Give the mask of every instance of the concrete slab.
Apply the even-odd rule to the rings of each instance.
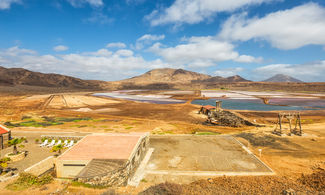
[[[241,175],[270,175],[275,173],[271,169],[262,162],[252,153],[241,145],[236,139],[231,136],[150,136],[150,147],[155,149],[149,162],[146,168],[146,180],[151,181],[156,179],[160,180],[163,178],[168,181],[168,176],[196,176],[202,176]]]

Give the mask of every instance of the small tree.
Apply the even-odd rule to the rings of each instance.
[[[59,152],[57,153],[61,154],[61,150],[64,148],[63,144],[61,144],[53,146],[52,151],[55,152]]]
[[[18,154],[17,145],[19,144],[24,140],[17,138],[11,140],[9,140],[8,143],[9,146],[13,146],[13,153],[14,155]]]

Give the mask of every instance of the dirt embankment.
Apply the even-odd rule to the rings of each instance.
[[[153,194],[166,195],[179,195],[184,194],[188,195],[195,194],[255,194],[320,194],[325,193],[325,169],[320,169],[311,174],[303,175],[297,179],[293,179],[286,177],[280,176],[238,177],[219,177],[206,180],[201,180],[194,182],[190,184],[183,184],[183,185],[171,183],[164,183],[160,184],[150,187],[144,191],[139,193],[141,195],[149,195]]]

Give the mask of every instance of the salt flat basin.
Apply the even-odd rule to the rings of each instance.
[[[201,95],[205,97],[218,98],[226,98],[224,97],[231,99],[258,99],[262,97],[269,98],[285,98],[290,99],[288,98],[297,99],[319,99],[319,97],[323,97],[324,94],[310,94],[296,93],[276,92],[246,91],[223,91],[217,90],[219,91],[211,90],[201,90]]]
[[[125,93],[128,91],[112,91],[114,92],[96,93],[92,95],[97,96],[104,96],[113,98],[124,99],[128,100],[144,102],[160,104],[170,104],[185,103],[185,101],[181,100],[172,99],[170,95],[156,95],[152,94],[148,95],[134,95]]]
[[[306,108],[305,105],[289,106],[269,105],[264,104],[262,100],[261,99],[209,99],[207,100],[196,100],[192,101],[192,104],[203,105],[210,105],[215,106],[215,104],[216,100],[221,100],[222,102],[222,108],[226,109],[235,110],[244,110],[263,111],[268,111],[289,110],[314,110],[318,108],[314,107],[316,108]]]
[[[271,104],[284,105],[295,106],[308,107],[321,109],[325,109],[325,99],[313,99],[295,98],[273,98],[275,99],[270,99],[269,103]]]

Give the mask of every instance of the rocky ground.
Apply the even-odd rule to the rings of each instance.
[[[5,183],[0,184],[0,194],[49,194],[55,192],[63,194],[69,192],[69,194],[101,194],[105,192],[112,194],[113,192],[123,194],[215,194],[280,194],[286,191],[288,193],[293,190],[298,194],[308,193],[313,194],[321,193],[324,189],[325,135],[325,111],[303,111],[302,115],[304,136],[285,136],[281,137],[271,134],[276,120],[277,112],[262,112],[240,111],[241,116],[265,125],[265,127],[246,127],[238,128],[204,125],[205,117],[196,113],[199,107],[188,103],[176,105],[162,105],[119,100],[112,105],[105,100],[103,105],[91,105],[81,108],[90,108],[87,112],[75,111],[80,108],[71,108],[67,107],[40,109],[40,105],[46,101],[46,97],[32,99],[25,95],[0,96],[0,120],[2,124],[7,121],[18,122],[25,116],[39,117],[43,116],[64,117],[90,117],[92,120],[85,121],[69,122],[59,125],[44,127],[14,127],[12,131],[35,131],[45,130],[51,132],[67,131],[76,132],[120,132],[149,131],[153,134],[174,134],[183,133],[190,134],[198,132],[215,132],[223,134],[232,134],[258,156],[260,148],[262,151],[261,160],[271,167],[278,174],[275,176],[251,177],[217,177],[206,180],[201,180],[186,184],[163,183],[159,184],[142,181],[137,188],[127,187],[108,189],[91,189],[78,186],[74,186],[62,181],[56,181],[46,185],[46,189],[36,188],[29,189],[22,192],[14,192],[5,190]],[[76,98],[75,104],[78,104],[77,100],[81,100],[84,106],[90,101],[89,97],[83,97],[79,92],[75,97],[69,92],[69,100],[72,101]],[[89,111],[103,109],[94,113]]]

